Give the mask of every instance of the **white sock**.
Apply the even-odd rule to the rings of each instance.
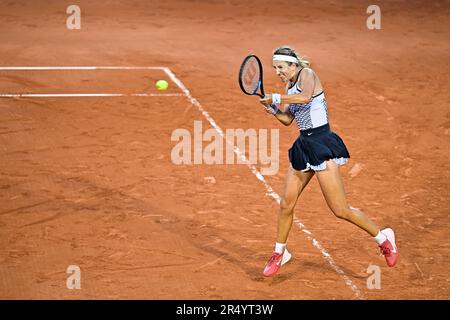
[[[276,242],[275,247],[275,252],[279,254],[282,254],[284,252],[286,245],[286,243],[280,243]]]
[[[377,235],[374,238],[374,240],[378,243],[376,244],[380,245],[387,239],[386,235],[385,235],[379,231]]]

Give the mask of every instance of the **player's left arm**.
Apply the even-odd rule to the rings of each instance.
[[[312,98],[315,86],[315,79],[314,72],[309,68],[304,68],[301,73],[300,80],[299,78],[301,93],[290,95],[282,95],[281,99],[282,103],[293,104],[301,104],[308,103]]]
[[[287,95],[288,94],[281,95],[281,104],[303,104],[308,103],[313,95],[315,85],[315,81],[314,72],[309,68],[304,68],[301,74],[299,81],[301,85],[300,86],[302,93]],[[271,97],[267,97],[265,102],[268,104],[274,103],[271,101]]]

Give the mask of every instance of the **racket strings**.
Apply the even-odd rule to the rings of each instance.
[[[241,79],[243,86],[244,90],[249,94],[253,94],[258,90],[260,83],[260,78],[261,72],[259,66],[259,65],[256,59],[252,57],[252,58],[248,59],[244,66],[243,67],[241,75]]]

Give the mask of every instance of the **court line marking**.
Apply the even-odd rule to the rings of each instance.
[[[128,94],[122,93],[63,93],[59,94],[51,93],[44,94],[44,93],[35,94],[31,93],[25,93],[13,94],[9,93],[7,94],[0,94],[0,97],[6,97],[10,98],[19,97],[158,97],[181,96],[185,95],[182,93],[169,93],[165,94],[151,93],[132,93]]]
[[[258,169],[249,161],[241,150],[227,139],[222,130],[215,121],[202,106],[197,99],[194,98],[186,87],[175,75],[169,68],[165,67],[163,70],[169,77],[184,93],[188,99],[202,114],[225,141],[228,145],[232,147],[235,154],[245,163],[260,182],[262,182],[266,189],[268,195],[272,197],[280,205],[281,197],[273,189],[265,179]],[[344,281],[345,285],[350,288],[358,299],[364,299],[362,292],[358,288],[338,265],[327,251],[312,234],[299,219],[294,217],[294,221],[295,223],[311,242],[314,247],[321,252],[322,256]]]
[[[119,93],[65,93],[58,94],[54,93],[22,93],[18,94],[10,93],[0,94],[0,97],[6,97],[10,98],[19,97],[61,97],[159,97],[182,96],[185,94],[171,93],[164,94],[160,93],[157,94],[153,93],[135,93],[131,94]],[[28,71],[35,70],[44,71],[67,70],[164,70],[165,67],[135,66],[2,66],[0,70],[11,71]]]
[[[15,71],[24,70],[45,70],[49,71],[50,70],[164,70],[164,67],[128,66],[11,66],[7,67],[5,66],[1,67],[0,65],[0,70],[17,70]]]

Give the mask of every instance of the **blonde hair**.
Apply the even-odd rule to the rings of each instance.
[[[301,56],[297,51],[289,46],[285,45],[278,48],[274,50],[273,55],[285,55],[295,57],[298,61],[298,63],[294,63],[298,66],[302,66],[300,67],[305,68],[310,67],[311,63],[311,62],[309,58],[305,56]],[[292,65],[292,62],[286,62],[290,65]]]

